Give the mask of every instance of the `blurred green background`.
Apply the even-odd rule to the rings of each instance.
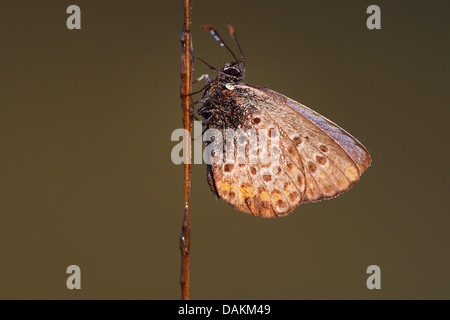
[[[289,217],[267,220],[242,214],[212,195],[206,182],[205,165],[194,165],[192,181],[191,299],[450,299],[449,171],[448,123],[449,113],[449,1],[270,1],[252,0],[215,1],[197,0],[193,2],[192,21],[194,54],[219,67],[232,58],[200,25],[213,23],[227,40],[226,22],[233,23],[247,58],[247,83],[266,86],[301,102],[334,121],[360,140],[369,149],[374,163],[350,191],[333,200],[299,206]],[[0,299],[179,299],[179,235],[183,212],[183,168],[171,163],[171,131],[182,126],[179,93],[180,32],[183,21],[182,1],[6,1],[1,3],[0,18]],[[73,3],[81,7],[82,30],[66,29],[66,8]],[[73,263],[81,267],[81,290],[66,289],[66,268]],[[373,263],[381,267],[381,290],[366,289],[366,268]],[[366,8],[372,4],[380,5],[382,30],[368,30]],[[210,71],[199,63],[194,76]]]

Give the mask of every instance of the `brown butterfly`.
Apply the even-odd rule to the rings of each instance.
[[[233,27],[229,24],[229,30],[241,53],[238,59],[212,26],[202,26],[203,29],[210,30],[214,37],[231,52],[235,60],[227,63],[220,71],[210,66],[218,73],[217,77],[207,81],[198,114],[205,119],[203,123],[207,129],[217,129],[225,135],[228,129],[268,131],[268,135],[278,135],[278,145],[271,151],[278,152],[278,161],[267,163],[260,161],[250,161],[248,154],[242,162],[211,163],[207,165],[207,174],[208,182],[214,194],[235,208],[246,213],[262,217],[274,217],[285,216],[292,212],[300,203],[332,198],[346,191],[357,181],[372,161],[365,147],[347,132],[329,120],[303,105],[283,95],[269,89],[242,83],[245,71],[244,57]],[[213,149],[212,156],[219,151],[224,151],[227,146],[225,142],[224,150]]]

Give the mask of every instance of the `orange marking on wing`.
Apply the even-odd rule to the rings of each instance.
[[[243,197],[254,197],[254,189],[251,187],[241,187],[239,191],[240,191],[240,195]]]
[[[274,200],[275,202],[282,199],[282,198],[281,194],[276,193],[272,195],[273,202]]]
[[[268,193],[264,191],[260,193],[260,197],[262,201],[269,201],[270,199],[270,197]]]

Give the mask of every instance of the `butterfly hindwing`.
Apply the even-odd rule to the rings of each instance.
[[[306,179],[300,158],[292,141],[281,136],[279,136],[279,145],[263,144],[260,139],[258,149],[259,157],[250,157],[240,158],[235,164],[213,164],[210,167],[214,179],[207,179],[215,184],[213,190],[217,190],[218,195],[237,209],[255,215],[266,217],[284,216],[293,211],[302,201],[304,197]],[[258,113],[254,126],[258,133],[283,134],[283,131],[275,130],[274,123],[263,113]],[[266,147],[274,157],[268,159],[261,155]]]

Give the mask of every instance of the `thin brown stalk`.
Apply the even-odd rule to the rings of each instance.
[[[190,297],[190,201],[191,179],[191,141],[190,134],[193,120],[192,113],[191,88],[192,80],[192,46],[190,28],[190,10],[191,0],[183,0],[184,8],[184,23],[181,35],[182,54],[181,57],[181,92],[183,119],[183,123],[185,131],[184,144],[184,213],[180,237],[181,263],[181,274],[180,278],[181,290],[181,298],[187,301]]]

